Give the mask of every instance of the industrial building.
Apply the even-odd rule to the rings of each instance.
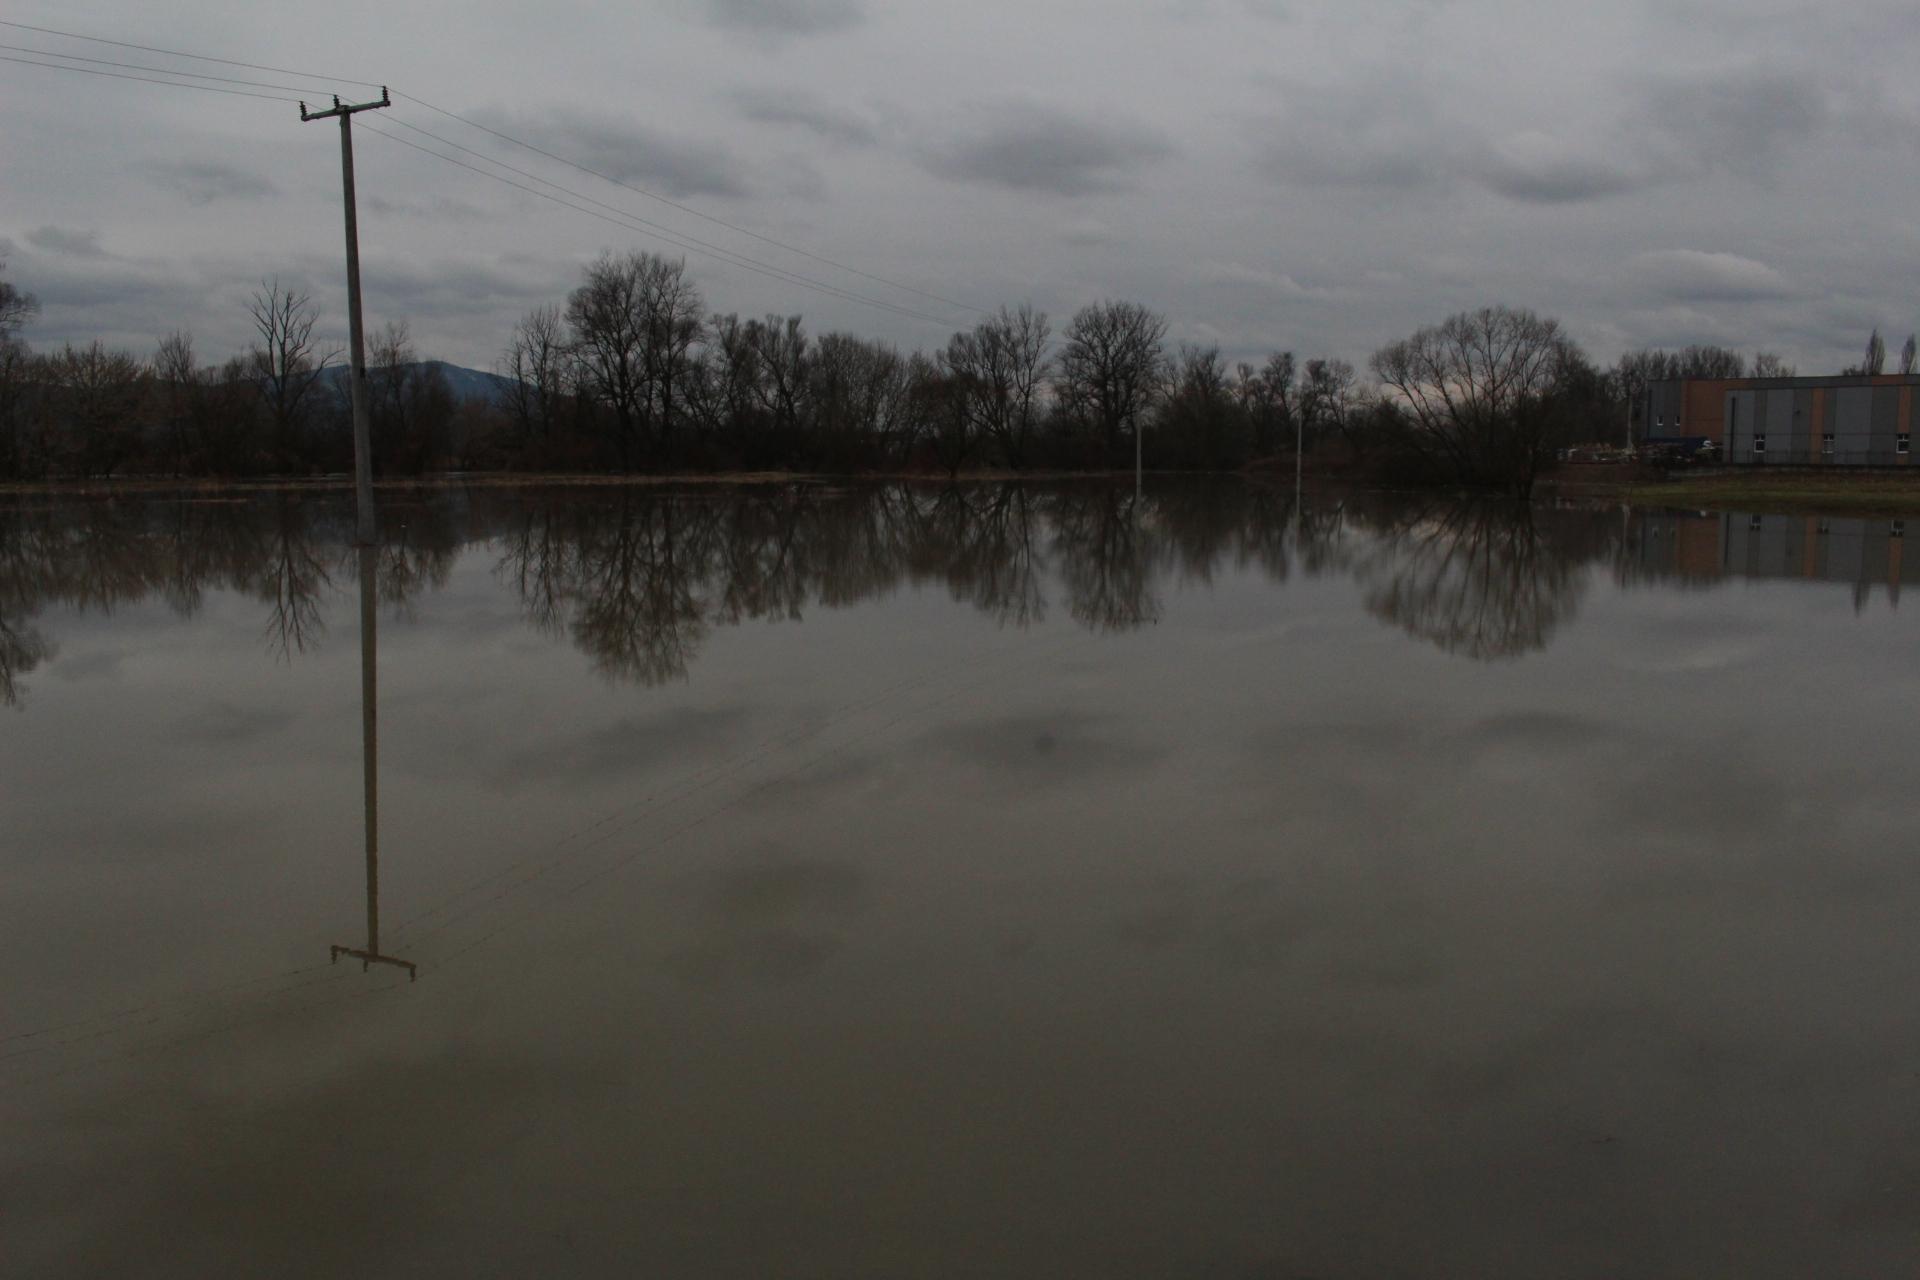
[[[1673,443],[1692,449],[1705,444],[1727,462],[1744,465],[1902,466],[1912,463],[1911,443],[1918,375],[1842,375],[1813,377],[1672,380],[1649,383],[1641,418],[1641,435],[1646,444]]]

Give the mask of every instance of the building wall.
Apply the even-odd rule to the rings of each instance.
[[[1775,379],[1699,379],[1649,384],[1645,402],[1645,435],[1653,437],[1705,437],[1719,443],[1727,460],[1735,464],[1912,466],[1912,439],[1920,376],[1895,375]]]

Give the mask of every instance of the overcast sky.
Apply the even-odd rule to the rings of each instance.
[[[1234,358],[1278,348],[1351,359],[1461,308],[1504,302],[1558,316],[1600,361],[1630,347],[1708,342],[1781,352],[1808,374],[1853,360],[1876,324],[1894,349],[1920,318],[1920,17],[1909,2],[1860,0],[1832,10],[1800,0],[1380,0],[1004,0],[903,4],[864,0],[649,0],[617,6],[430,1],[155,5],[124,0],[9,0],[6,19],[311,72],[302,78],[176,61],[0,27],[0,44],[362,94],[326,75],[374,79],[763,235],[904,284],[984,307],[1031,302],[1056,320],[1102,296],[1140,299],[1167,314],[1174,339],[1218,344]],[[0,64],[0,245],[9,279],[42,299],[34,345],[98,336],[145,352],[170,327],[189,328],[209,361],[245,344],[247,293],[270,274],[310,289],[332,334],[345,333],[337,128],[300,122],[295,106]],[[405,317],[424,353],[486,368],[519,314],[563,296],[601,249],[683,252],[357,131],[368,322]],[[402,120],[638,215],[780,267],[937,316],[940,324],[903,317],[685,252],[710,308],[747,314],[803,312],[813,332],[837,328],[932,347],[972,314],[775,248],[552,163],[403,100],[358,120],[395,133]]]

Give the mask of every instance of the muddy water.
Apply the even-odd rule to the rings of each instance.
[[[1900,606],[1905,530],[1883,522],[1537,507],[1528,511],[1218,486],[1049,488],[455,492],[385,500],[381,546],[363,557],[332,498],[12,504],[0,509],[0,1271],[15,1275],[1526,1276],[1901,1274],[1920,1245],[1919,618]]]

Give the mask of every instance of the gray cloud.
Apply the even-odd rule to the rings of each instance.
[[[205,161],[181,161],[158,164],[151,167],[152,178],[160,186],[184,196],[192,205],[203,206],[222,200],[244,200],[265,198],[279,194],[279,188],[265,177],[221,162]]]
[[[1532,130],[1491,145],[1477,176],[1483,184],[1502,195],[1518,201],[1549,204],[1579,202],[1615,196],[1650,184],[1654,176],[1599,156],[1581,154],[1576,148],[1555,136]]]
[[[829,34],[857,27],[867,20],[865,6],[858,0],[705,0],[703,7],[709,21],[718,26],[743,31],[756,36],[780,38]]]
[[[1657,143],[1663,141],[1674,163],[1697,170],[1725,170],[1749,176],[1769,173],[1789,146],[1814,138],[1834,122],[1838,112],[1821,80],[1811,75],[1765,67],[1749,67],[1713,74],[1661,78],[1647,86],[1638,123]]]
[[[955,180],[983,182],[1015,190],[1073,196],[1120,189],[1129,174],[1172,153],[1171,146],[1147,127],[1098,121],[1054,108],[1006,102],[986,110],[978,124],[956,138],[926,148],[922,160],[932,172]]]
[[[976,4],[884,7],[869,0],[668,0],[664,6],[602,8],[561,23],[475,0],[475,21],[436,30],[430,46],[394,41],[376,73],[430,86],[434,64],[455,60],[538,109],[482,119],[625,180],[838,261],[992,304],[1028,299],[1060,316],[1099,296],[1132,296],[1165,312],[1177,336],[1213,335],[1237,357],[1276,345],[1363,361],[1382,342],[1459,308],[1517,300],[1559,317],[1598,358],[1655,339],[1773,348],[1810,373],[1853,360],[1872,323],[1904,334],[1913,291],[1889,265],[1912,248],[1898,212],[1920,198],[1920,176],[1889,159],[1920,124],[1920,102],[1908,91],[1920,30],[1899,0],[1859,0],[1844,23],[1794,0],[1679,0],[1664,6],[1512,6],[1496,0],[1404,0],[1387,11],[1320,0],[1120,0],[1098,6]],[[35,345],[93,337],[138,348],[177,324],[218,352],[248,340],[238,299],[258,276],[302,270],[336,329],[341,315],[337,159],[325,130],[288,127],[269,105],[86,78],[50,72],[14,106],[48,111],[0,141],[14,253],[6,277],[48,304],[26,335]],[[423,347],[463,364],[486,365],[529,300],[558,301],[596,253],[659,244],[375,139],[359,155],[369,305],[410,316]],[[689,253],[689,267],[719,310],[804,312],[813,330],[843,329],[912,346],[943,341],[941,329]],[[351,69],[361,52],[330,34],[264,26],[247,35],[249,61]],[[499,158],[644,214],[642,199],[535,156],[501,150]],[[393,113],[492,152],[495,142],[401,100]],[[29,228],[100,233],[95,257],[26,239]],[[710,226],[696,234],[797,267],[774,248]],[[147,13],[128,0],[101,0],[100,19],[138,26]],[[1724,253],[1762,266],[1691,258],[1638,260],[1643,251]],[[683,39],[661,39],[661,10],[679,14]]]
[[[44,251],[74,257],[92,258],[106,256],[100,245],[99,231],[71,231],[52,226],[43,226],[25,234],[26,243]]]
[[[1277,116],[1262,117],[1253,123],[1260,150],[1259,168],[1270,180],[1346,187],[1406,190],[1441,182],[1455,164],[1458,141],[1443,125],[1438,97],[1419,84],[1389,77],[1376,83],[1365,77],[1334,85],[1306,83],[1276,85],[1282,98]]]
[[[1762,262],[1733,253],[1677,249],[1644,252],[1634,256],[1629,265],[1631,275],[1652,291],[1671,299],[1700,302],[1759,300],[1786,297],[1793,291],[1782,273]]]
[[[758,123],[791,126],[806,130],[828,141],[851,146],[870,146],[878,141],[878,134],[872,124],[856,114],[833,105],[827,100],[806,90],[749,89],[738,90],[733,96],[743,118]]]
[[[497,112],[482,113],[480,118],[490,127],[531,142],[619,180],[649,186],[675,197],[715,196],[737,198],[749,195],[751,187],[733,154],[715,143],[655,130],[627,118],[566,108],[516,115]]]

